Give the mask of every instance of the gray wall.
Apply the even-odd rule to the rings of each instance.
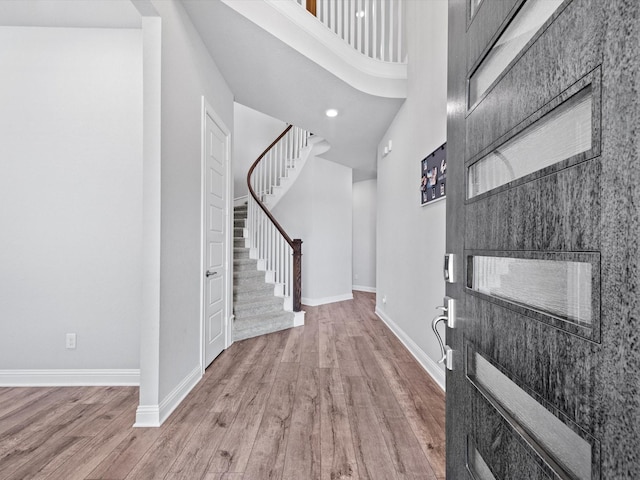
[[[246,197],[248,193],[246,179],[249,168],[258,157],[282,132],[286,127],[286,123],[269,116],[258,111],[238,103],[234,103],[234,122],[233,155],[234,198]]]
[[[137,369],[139,365],[139,320],[141,309],[142,190],[142,43],[140,30],[4,27],[0,29],[0,106],[0,227],[0,369]],[[77,333],[77,349],[65,350],[65,333]]]
[[[352,274],[352,169],[318,157],[311,156],[307,161],[306,165],[291,188],[273,210],[273,214],[292,238],[301,238],[303,242],[303,267],[302,290],[303,304],[316,305],[352,298],[351,282]]]
[[[233,129],[233,95],[194,28],[180,3],[155,0],[153,4],[162,19],[162,150],[161,305],[159,359],[160,366],[159,387],[159,398],[161,402],[200,366],[201,221],[201,98],[203,94],[229,129]]]
[[[376,227],[377,205],[377,180],[356,181],[353,186],[353,290],[375,292],[376,284]]]
[[[406,28],[409,59],[408,98],[383,138],[378,150],[377,284],[377,310],[397,332],[423,364],[443,385],[445,373],[433,360],[439,358],[439,347],[430,327],[430,321],[436,315],[435,307],[442,304],[444,289],[442,266],[445,244],[445,222],[446,200],[422,208],[419,201],[420,161],[443,143],[446,139],[447,92],[446,88],[447,50],[447,0],[407,2]],[[382,149],[389,139],[393,142],[392,153],[382,158]]]

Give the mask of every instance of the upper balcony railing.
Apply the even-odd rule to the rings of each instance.
[[[404,0],[293,0],[313,14],[324,24],[353,47],[365,55],[380,61],[398,63],[406,63],[406,48],[403,31],[404,17]]]

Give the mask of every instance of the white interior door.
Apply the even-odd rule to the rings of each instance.
[[[227,308],[226,280],[227,276],[225,256],[226,249],[227,225],[226,213],[227,207],[227,170],[229,151],[229,135],[205,108],[205,166],[205,213],[204,220],[205,224],[204,281],[204,367],[206,368],[225,348]]]

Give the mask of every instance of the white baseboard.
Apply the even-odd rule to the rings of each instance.
[[[159,405],[159,412],[160,424],[162,424],[202,378],[202,369],[201,365],[198,365],[185,377]]]
[[[440,387],[444,391],[446,391],[446,378],[445,373],[435,361],[430,357],[390,318],[383,312],[376,307],[375,312],[378,317],[384,322],[415,358]]]
[[[309,306],[316,306],[333,303],[349,300],[353,300],[353,294],[351,293],[336,296],[320,298],[310,298],[302,297],[302,304]]]
[[[376,293],[376,287],[372,287],[356,285],[352,285],[352,290],[365,292],[372,293]]]
[[[294,327],[303,326],[304,326],[305,315],[305,311],[301,311],[297,312],[293,312],[294,314]]]
[[[202,367],[198,365],[171,391],[159,405],[139,405],[136,412],[136,421],[133,427],[159,427],[170,415],[184,399],[199,381],[202,377]]]
[[[39,370],[31,369],[19,369],[17,370],[0,370],[0,387],[51,387],[74,386],[138,386],[140,382],[140,369],[43,369]]]
[[[137,428],[137,427],[141,427],[145,428],[150,427],[159,427],[161,423],[160,424],[159,405],[138,405],[136,412],[136,418],[135,422],[133,426]]]

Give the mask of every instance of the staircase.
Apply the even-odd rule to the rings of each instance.
[[[258,269],[258,259],[250,259],[250,249],[246,247],[246,223],[248,210],[246,205],[234,207],[234,265],[233,306],[235,319],[234,324],[234,340],[240,340],[293,327],[295,314],[284,310],[284,299],[274,295],[275,284],[265,282],[267,273]]]
[[[301,308],[301,268],[302,240],[292,240],[273,216],[270,211],[282,198],[295,181],[310,156],[323,153],[329,149],[328,143],[304,130],[290,125],[262,154],[253,164],[247,176],[249,199],[245,205],[234,207],[234,279],[233,296],[234,318],[234,341],[277,331],[304,324],[304,312]]]

